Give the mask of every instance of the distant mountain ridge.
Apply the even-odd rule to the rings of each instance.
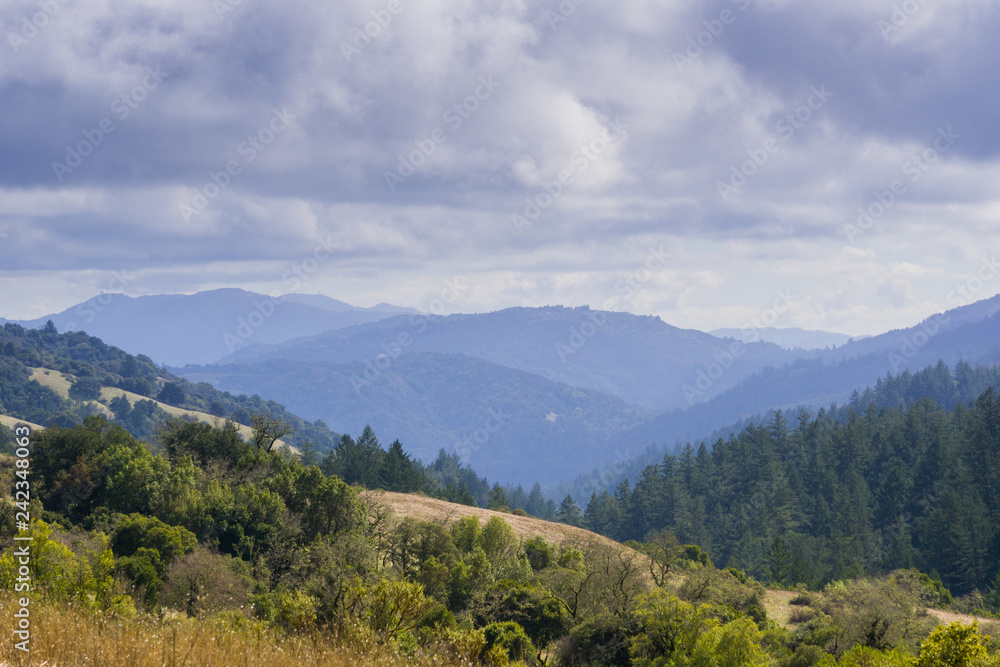
[[[222,363],[250,363],[271,359],[336,363],[373,362],[382,356],[417,352],[460,353],[495,364],[532,373],[553,381],[618,396],[627,402],[654,410],[686,407],[692,403],[684,385],[692,386],[721,359],[729,365],[728,372],[700,392],[709,398],[735,385],[743,378],[766,367],[794,360],[799,356],[770,343],[740,344],[738,355],[729,362],[734,343],[699,331],[676,328],[657,317],[556,306],[537,308],[513,308],[481,314],[461,314],[446,316],[401,316],[274,345],[251,345],[224,359]]]
[[[787,350],[801,349],[808,350],[831,348],[840,346],[854,340],[858,340],[868,337],[864,336],[855,337],[845,334],[797,328],[768,328],[748,329],[723,328],[710,331],[709,334],[722,338],[730,338],[747,342],[753,342],[760,341],[773,343]]]
[[[59,313],[28,321],[0,320],[0,324],[10,321],[28,328],[41,328],[50,318],[60,331],[83,331],[133,354],[145,354],[160,364],[175,365],[212,363],[250,343],[275,343],[417,311],[383,304],[370,308],[361,308],[321,295],[291,294],[276,298],[239,289],[226,288],[191,294],[170,294],[133,297],[116,293],[105,293]]]
[[[609,462],[617,451],[629,457],[648,448],[696,438],[773,409],[841,403],[887,374],[916,370],[938,362],[1000,363],[1000,295],[935,315],[912,327],[848,342],[831,349],[787,350],[768,342],[744,343],[670,325],[656,317],[564,307],[512,308],[488,313],[435,316],[384,305],[363,310],[319,295],[292,295],[270,311],[262,296],[239,290],[218,290],[197,295],[111,299],[93,321],[107,327],[122,322],[118,336],[129,336],[138,350],[152,350],[164,340],[192,348],[184,358],[207,358],[206,345],[215,345],[217,364],[172,365],[176,375],[277,401],[312,419],[321,418],[339,432],[355,432],[368,423],[387,436],[401,438],[423,457],[432,457],[438,448],[454,451],[466,446],[474,466],[503,481],[558,481]],[[225,354],[225,336],[240,336],[240,321],[250,330],[233,354]],[[486,428],[490,410],[507,410],[504,429]],[[338,318],[354,319],[354,324],[318,331]],[[490,446],[470,447],[477,435]],[[137,304],[151,304],[149,317]]]

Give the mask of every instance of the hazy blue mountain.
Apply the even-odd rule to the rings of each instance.
[[[722,338],[730,338],[749,343],[759,341],[772,343],[788,350],[793,350],[797,348],[806,350],[832,348],[863,337],[855,337],[845,334],[795,328],[764,328],[749,330],[730,328],[723,328],[710,331],[712,335]]]
[[[546,307],[542,308],[513,308],[490,313],[443,316],[400,316],[276,345],[251,345],[222,361],[244,363],[272,359],[342,364],[365,362],[374,365],[378,359],[417,352],[460,353],[576,387],[591,389],[618,396],[629,403],[657,410],[686,407],[735,386],[741,379],[766,367],[791,361],[799,356],[769,343],[738,344],[699,331],[676,328],[656,317],[596,311],[585,308]]]
[[[358,433],[368,424],[383,438],[399,438],[410,451],[427,462],[434,459],[441,448],[462,455],[479,473],[500,481],[529,484],[539,480],[546,484],[572,478],[606,461],[605,443],[653,414],[627,404],[619,398],[591,390],[578,389],[519,370],[504,367],[465,355],[418,352],[400,356],[359,386],[356,379],[365,375],[366,363],[358,361],[342,364],[319,361],[272,359],[248,363],[183,368],[176,372],[192,382],[207,382],[224,391],[273,397],[288,409],[310,420],[320,419],[339,432]]]
[[[974,366],[1000,364],[1000,296],[934,316],[915,326],[847,344],[837,349],[819,352],[783,365],[764,369],[744,379],[727,391],[689,409],[668,411],[632,429],[611,444],[611,448],[636,454],[650,444],[672,444],[702,437],[718,428],[777,409],[787,410],[802,406],[814,409],[848,401],[853,392],[873,385],[882,377],[917,371],[942,360],[951,367],[962,360]]]
[[[341,328],[380,320],[407,310],[381,304],[372,309],[360,308],[320,295],[293,294],[276,300],[268,296],[238,289],[219,289],[190,295],[174,294],[134,297],[107,292],[59,313],[32,320],[15,322],[29,328],[40,328],[50,318],[60,331],[81,330],[133,354],[145,354],[158,363],[173,365],[212,363],[250,343],[276,343]]]

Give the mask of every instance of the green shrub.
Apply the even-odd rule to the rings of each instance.
[[[536,663],[536,652],[533,644],[523,629],[517,622],[507,622],[491,623],[484,628],[484,634],[486,641],[486,651],[491,652],[497,647],[501,648],[509,659],[518,660],[531,664]]]

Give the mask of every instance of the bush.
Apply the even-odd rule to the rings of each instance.
[[[972,667],[982,664],[987,656],[986,640],[978,631],[978,623],[967,625],[955,621],[947,626],[937,628],[921,645],[917,667]]]
[[[159,402],[174,406],[178,406],[182,404],[186,397],[185,393],[179,384],[171,382],[166,382],[156,398]]]
[[[847,583],[835,582],[827,586],[822,599],[816,606],[832,619],[816,626],[828,625],[822,632],[828,634],[835,630],[827,639],[827,649],[839,653],[859,644],[880,651],[896,648],[913,651],[919,641],[929,633],[937,621],[919,614],[920,598],[916,591],[897,585],[893,577],[879,580],[860,580]]]
[[[81,377],[74,380],[71,385],[69,391],[70,397],[82,401],[100,399],[102,386],[99,380],[93,377]]]
[[[812,605],[813,601],[813,597],[809,594],[805,592],[799,592],[796,596],[792,598],[789,602],[790,605],[799,606],[807,606]]]
[[[547,541],[542,536],[537,536],[527,541],[524,545],[524,550],[533,570],[541,570],[547,568],[550,564],[552,560],[552,551]]]
[[[175,560],[167,569],[165,584],[160,594],[160,602],[169,607],[186,612],[192,618],[228,609],[240,609],[247,613],[253,581],[248,565],[239,559],[203,550],[199,550]],[[284,612],[279,603],[279,614]]]
[[[484,628],[484,634],[486,641],[486,652],[494,655],[497,648],[501,649],[508,659],[519,660],[534,665],[536,661],[536,652],[534,646],[522,627],[514,622],[501,622],[490,624]]]
[[[793,624],[801,624],[812,620],[820,616],[822,613],[817,610],[809,608],[799,608],[797,609],[793,609],[790,615],[789,622]]]

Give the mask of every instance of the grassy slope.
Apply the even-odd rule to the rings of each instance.
[[[584,545],[591,543],[618,544],[611,540],[584,529],[531,517],[522,517],[501,512],[461,505],[417,495],[377,491],[364,493],[368,496],[379,498],[392,510],[395,516],[403,518],[408,517],[420,520],[449,524],[469,515],[477,515],[482,523],[494,516],[499,516],[511,525],[517,535],[524,540],[540,535],[552,543]],[[790,601],[798,594],[793,591],[767,589],[766,593],[765,606],[769,618],[785,627],[789,627],[792,608]],[[958,621],[967,624],[978,621],[982,624],[996,624],[997,620],[977,617],[943,610],[929,609],[929,613],[935,616],[943,623]],[[619,545],[623,550],[629,547]]]
[[[95,407],[108,418],[114,418],[113,412],[104,405],[119,396],[125,396],[131,405],[144,400],[151,400],[161,409],[172,416],[180,418],[188,418],[211,424],[220,423],[220,418],[207,413],[179,408],[165,404],[145,396],[139,395],[116,387],[104,387],[101,391],[101,402],[93,401],[84,402]],[[74,378],[54,370],[41,368],[33,368],[31,378],[42,385],[50,388],[63,398],[69,400],[69,389]],[[252,429],[246,425],[239,424],[239,434],[248,440],[252,435]],[[11,426],[6,422],[11,421],[15,424],[19,422],[10,418],[0,417],[0,421],[6,425]],[[277,440],[276,447],[286,447],[284,441]],[[299,453],[297,449],[291,448],[294,453]]]
[[[494,516],[499,516],[510,525],[518,536],[524,540],[540,535],[550,542],[561,544],[570,544],[583,545],[591,543],[606,544],[618,544],[611,540],[584,529],[531,517],[523,517],[507,513],[452,503],[419,495],[379,491],[365,491],[364,496],[371,498],[378,498],[393,511],[394,515],[401,518],[411,518],[448,525],[466,516],[475,515],[484,523]],[[623,550],[629,548],[619,544]]]
[[[0,415],[0,424],[12,429],[21,424],[27,425],[33,430],[44,430],[43,426],[5,415]]]

